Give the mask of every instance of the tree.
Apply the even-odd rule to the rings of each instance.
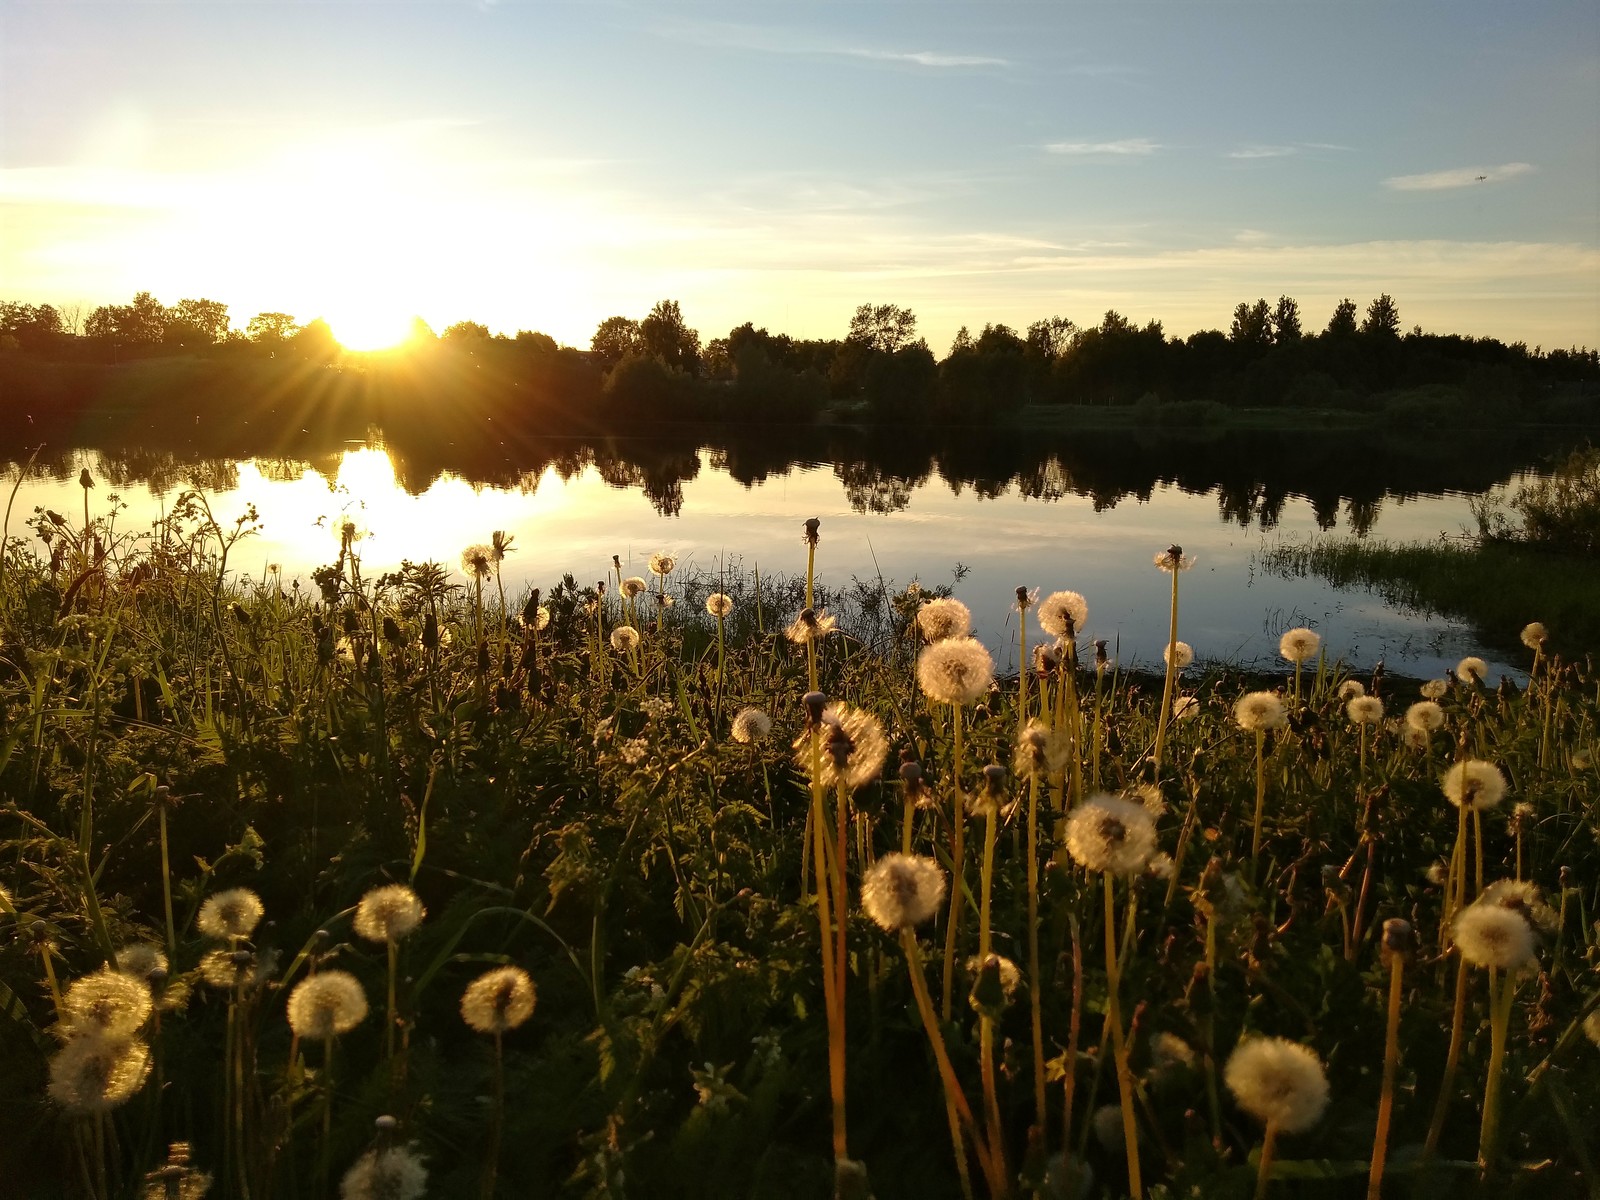
[[[88,336],[128,344],[156,345],[164,340],[169,318],[167,309],[148,292],[138,292],[129,305],[99,306],[90,316],[84,328]]]
[[[297,322],[292,315],[281,312],[262,312],[251,318],[246,326],[245,335],[251,342],[267,347],[275,347],[282,344],[294,335],[298,328]]]
[[[911,345],[915,336],[916,318],[912,310],[889,304],[878,305],[864,304],[859,306],[852,318],[847,340],[884,353],[893,353]]]
[[[948,357],[954,357],[959,354],[972,351],[973,347],[973,341],[967,326],[963,324],[958,331],[953,340]]]
[[[215,344],[225,340],[230,326],[227,304],[207,299],[182,299],[168,311],[164,337],[166,341],[184,344]]]
[[[1059,316],[1052,316],[1035,322],[1028,327],[1026,334],[1026,343],[1031,352],[1047,359],[1055,359],[1067,351],[1077,327],[1070,319]]]
[[[653,307],[650,314],[639,323],[638,332],[639,344],[644,352],[657,358],[668,366],[692,376],[699,372],[700,338],[698,332],[687,326],[676,300],[662,300]]]
[[[1369,304],[1361,329],[1362,334],[1391,338],[1398,338],[1400,329],[1400,318],[1397,305],[1389,294],[1384,293]]]
[[[13,302],[0,303],[0,335],[14,338],[19,346],[26,349],[42,349],[69,332],[66,323],[57,309],[49,304],[31,305]]]
[[[1298,301],[1285,295],[1281,295],[1273,312],[1271,322],[1274,342],[1281,345],[1300,340],[1302,336],[1302,329]]]
[[[604,371],[610,371],[626,356],[640,349],[639,322],[623,316],[614,316],[601,321],[591,340],[591,353],[594,360]]]
[[[538,331],[518,330],[514,340],[517,346],[531,350],[536,354],[551,355],[557,353],[559,346],[555,339],[549,335]]]
[[[487,327],[480,323],[468,320],[463,320],[446,327],[441,335],[441,340],[450,343],[464,343],[489,340],[490,333]]]
[[[1352,299],[1344,298],[1337,305],[1326,329],[1327,334],[1338,337],[1352,335],[1357,331],[1356,321],[1357,305]]]
[[[1266,348],[1272,341],[1272,311],[1264,299],[1258,299],[1253,306],[1242,301],[1235,309],[1229,337],[1235,344],[1248,349]]]

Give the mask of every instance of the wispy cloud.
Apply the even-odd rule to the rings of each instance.
[[[905,52],[858,48],[832,51],[846,56],[878,61],[901,62],[932,68],[947,68],[1009,65],[1009,60],[998,57],[941,53],[929,51]]]
[[[1103,142],[1062,142],[1048,143],[1044,148],[1051,154],[1082,157],[1091,156],[1134,157],[1150,156],[1164,147],[1150,138],[1130,138]]]
[[[1384,186],[1392,190],[1413,191],[1445,190],[1472,186],[1476,184],[1504,182],[1534,172],[1536,167],[1524,162],[1514,162],[1490,167],[1468,167],[1425,173],[1391,177],[1383,181]]]
[[[1254,144],[1239,147],[1229,152],[1227,157],[1244,160],[1276,158],[1290,156],[1298,153],[1299,147],[1292,145],[1270,145]]]

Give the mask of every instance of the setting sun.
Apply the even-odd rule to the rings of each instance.
[[[375,308],[358,312],[329,316],[328,323],[334,337],[345,350],[355,352],[374,352],[398,348],[410,338],[414,319],[409,315]]]

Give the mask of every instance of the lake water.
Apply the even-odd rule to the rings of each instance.
[[[1199,561],[1182,579],[1180,635],[1202,658],[1263,665],[1276,663],[1279,634],[1301,624],[1321,632],[1331,653],[1362,669],[1384,659],[1391,670],[1433,676],[1473,652],[1508,670],[1460,624],[1397,612],[1365,592],[1333,589],[1314,579],[1280,579],[1262,571],[1258,554],[1277,539],[1356,535],[1410,542],[1460,534],[1472,525],[1469,498],[1513,483],[1555,448],[1492,437],[1440,451],[1431,435],[1242,434],[1201,438],[1129,433],[1038,436],[961,431],[939,437],[804,430],[778,436],[677,432],[667,437],[594,441],[515,439],[492,452],[442,443],[391,449],[360,443],[296,447],[299,453],[220,458],[189,451],[79,447],[38,462],[17,491],[9,533],[32,536],[21,524],[37,506],[82,519],[81,467],[94,475],[93,512],[119,496],[118,530],[145,531],[186,486],[203,485],[224,527],[254,504],[261,528],[233,552],[237,569],[259,576],[269,562],[310,587],[309,572],[337,555],[330,525],[347,513],[367,532],[360,549],[368,575],[408,560],[438,560],[457,570],[462,548],[505,529],[516,541],[504,571],[507,590],[549,586],[567,572],[592,585],[619,555],[627,574],[644,574],[651,552],[669,550],[691,569],[758,568],[764,576],[804,573],[803,521],[821,518],[818,578],[836,586],[855,578],[948,585],[974,609],[981,635],[1004,667],[1015,664],[1015,587],[1080,590],[1090,602],[1089,637],[1110,639],[1124,662],[1157,663],[1166,639],[1168,582],[1152,565],[1152,555],[1175,541]]]

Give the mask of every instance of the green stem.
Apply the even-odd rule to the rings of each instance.
[[[952,705],[953,720],[952,811],[953,832],[951,893],[946,933],[941,1003],[941,1017],[947,1021],[951,1019],[956,945],[961,921],[964,869],[966,809],[960,780],[963,749],[963,714],[960,705]]]
[[[1173,563],[1168,647],[1164,688],[1158,720],[1156,741],[1153,758],[1158,776],[1162,764],[1168,718],[1171,708],[1176,672],[1175,668],[1178,618],[1178,579],[1180,564]]]

